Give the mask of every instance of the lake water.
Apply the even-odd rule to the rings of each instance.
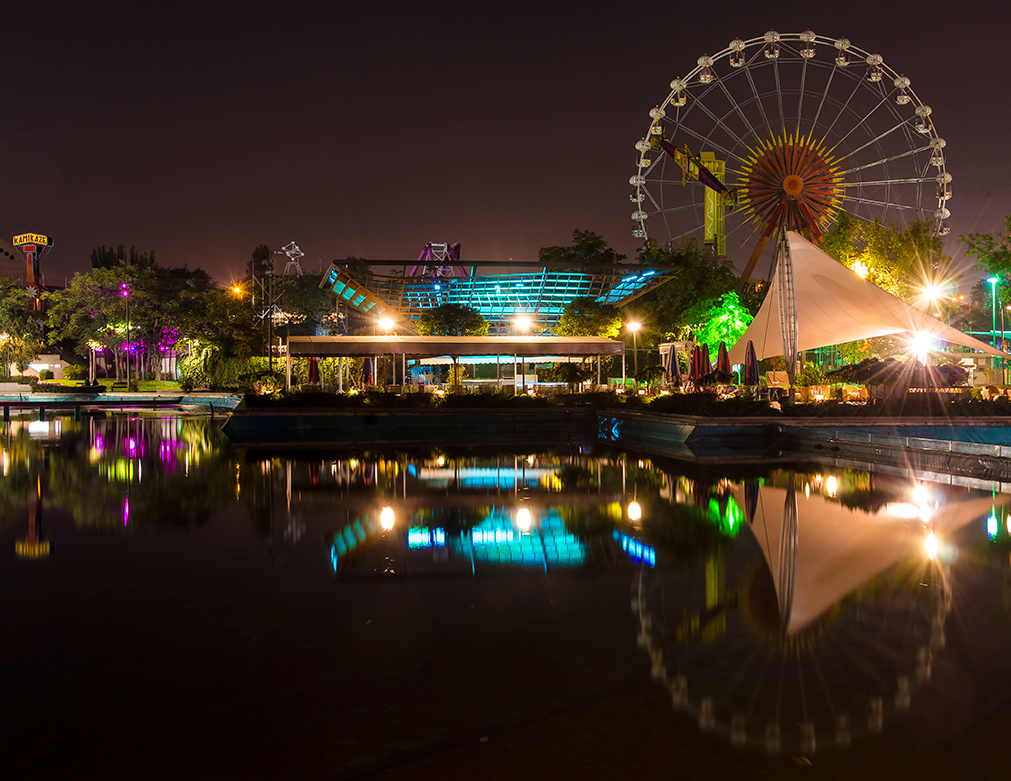
[[[806,463],[703,465],[652,460],[607,449],[512,452],[478,449],[250,456],[232,449],[209,418],[120,416],[84,420],[14,421],[2,430],[0,561],[5,672],[0,694],[6,778],[464,778],[667,776],[877,778],[1003,777],[1002,740],[1011,722],[1011,508],[1008,487],[959,478],[926,483],[900,469],[876,472]]]

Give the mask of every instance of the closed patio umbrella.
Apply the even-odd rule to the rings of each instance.
[[[318,361],[317,357],[311,356],[308,360],[307,383],[310,384],[320,385],[320,375]]]
[[[716,369],[727,374],[731,374],[731,366],[728,351],[725,342],[721,341],[719,345],[716,365]]]
[[[753,342],[749,340],[746,346],[743,366],[744,384],[748,386],[757,386],[759,383],[759,371],[758,362]]]

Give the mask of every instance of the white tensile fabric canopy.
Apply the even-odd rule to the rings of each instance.
[[[1006,355],[994,347],[967,335],[903,301],[864,279],[815,245],[794,232],[787,232],[793,265],[796,295],[798,351],[904,332],[915,332],[995,355]],[[784,354],[780,322],[780,293],[778,275],[775,275],[770,289],[752,324],[729,352],[732,364],[743,364],[747,342],[753,341],[758,359]]]

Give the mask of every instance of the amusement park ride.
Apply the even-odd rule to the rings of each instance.
[[[717,54],[698,57],[696,68],[672,81],[667,99],[649,111],[650,123],[645,137],[638,141],[635,173],[630,179],[634,237],[665,242],[691,236],[713,248],[718,255],[748,258],[739,281],[742,286],[750,279],[769,242],[775,249],[771,262],[780,288],[780,319],[787,367],[795,366],[797,351],[797,308],[787,232],[795,233],[818,245],[842,209],[860,219],[905,227],[916,220],[931,223],[934,235],[946,235],[951,176],[945,169],[944,139],[937,135],[929,108],[910,87],[910,79],[887,66],[880,55],[857,48],[847,38],[828,38],[811,32],[781,33],[773,31],[749,40],[735,39]]]

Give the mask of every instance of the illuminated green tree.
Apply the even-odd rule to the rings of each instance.
[[[684,338],[692,337],[697,343],[708,345],[711,353],[714,357],[721,341],[729,346],[734,345],[752,323],[753,317],[742,304],[736,292],[731,291],[718,298],[702,302],[685,312],[685,325],[680,336]]]

